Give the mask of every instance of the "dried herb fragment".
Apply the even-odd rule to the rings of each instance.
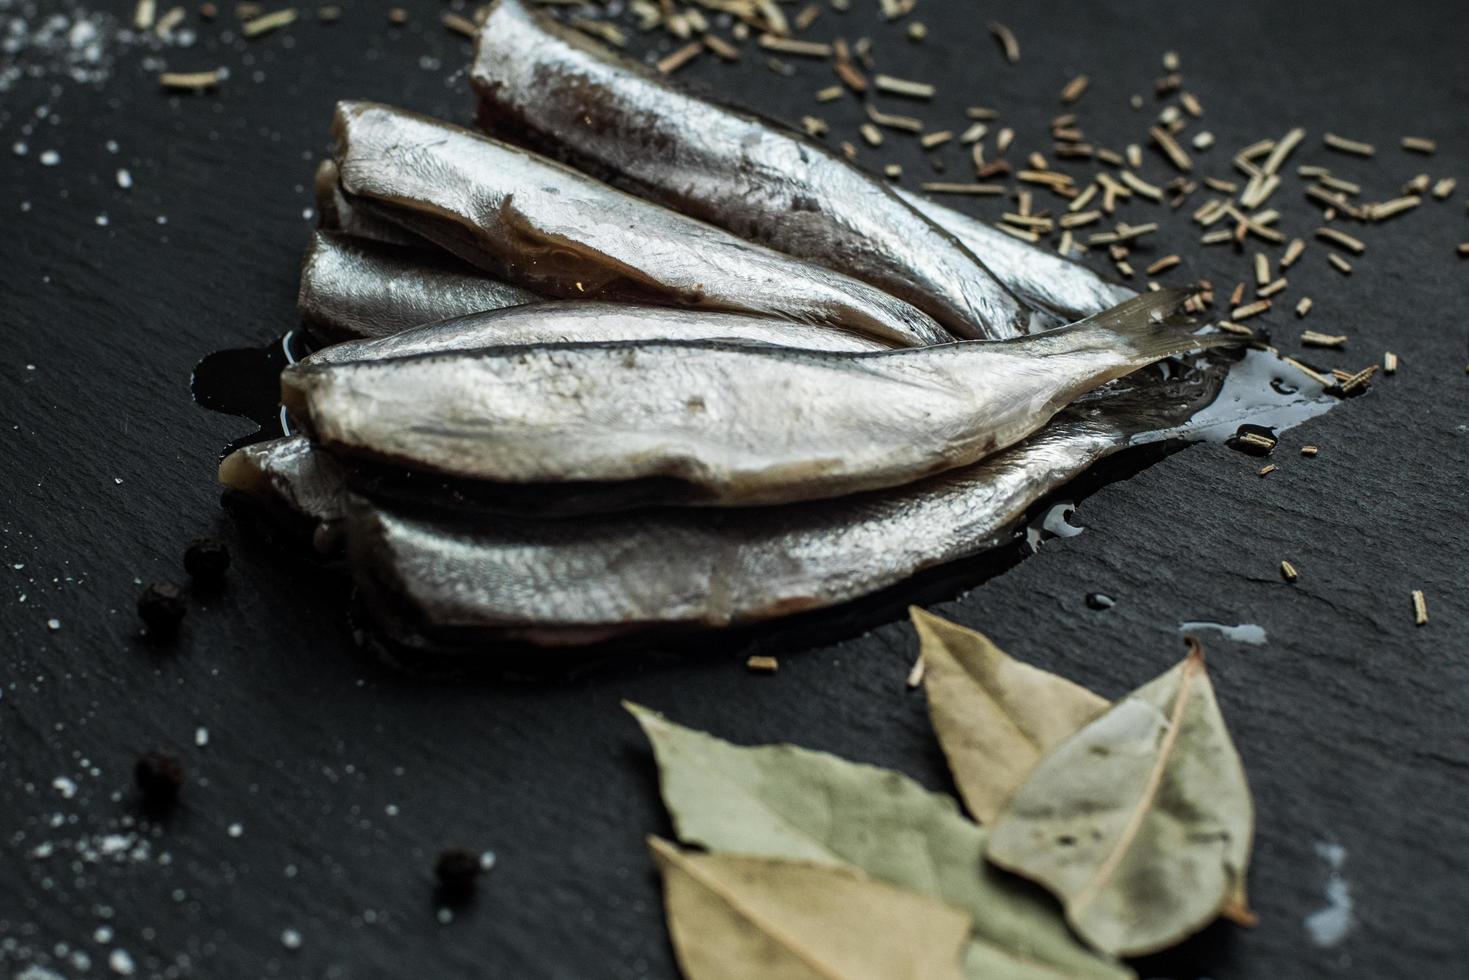
[[[242,34],[247,38],[255,38],[289,25],[297,19],[298,13],[294,8],[286,8],[248,20],[241,27]]]
[[[1020,49],[1018,40],[1012,30],[1005,25],[998,22],[993,21],[988,24],[988,29],[1000,44],[1005,59],[1011,64],[1016,64],[1020,59]]]
[[[201,91],[215,87],[223,78],[223,69],[215,69],[210,71],[190,72],[164,72],[159,75],[159,83],[163,88],[176,90]]]

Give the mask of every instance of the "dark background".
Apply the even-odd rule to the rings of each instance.
[[[1181,654],[1180,620],[1261,624],[1269,642],[1249,647],[1206,636],[1216,683],[1255,790],[1260,826],[1250,885],[1259,927],[1218,926],[1141,972],[1172,977],[1464,976],[1469,810],[1464,576],[1467,264],[1453,250],[1469,236],[1463,193],[1362,233],[1370,244],[1350,279],[1330,270],[1316,245],[1290,274],[1290,297],[1314,296],[1310,326],[1351,336],[1347,350],[1313,360],[1354,370],[1395,349],[1402,371],[1285,438],[1269,479],[1255,476],[1261,462],[1216,445],[1194,446],[1085,498],[1075,520],[1087,528],[979,585],[995,563],[980,563],[851,609],[740,637],[658,645],[543,679],[408,677],[355,647],[343,589],[304,561],[269,548],[222,512],[212,474],[219,449],[248,425],[191,404],[189,370],[205,352],[267,341],[290,327],[313,161],[324,152],[333,100],[371,97],[466,121],[468,42],[443,30],[430,3],[396,29],[374,3],[347,7],[340,24],[301,23],[255,42],[222,39],[226,14],[190,49],[120,49],[105,84],[27,78],[0,95],[0,560],[0,972],[48,961],[63,975],[108,975],[108,953],[125,948],[141,975],[232,977],[671,977],[675,972],[643,835],[668,832],[647,749],[618,701],[628,697],[737,742],[789,741],[900,770],[937,789],[949,786],[920,695],[902,685],[917,648],[902,607],[912,599],[989,633],[1011,652],[1115,696],[1160,672]],[[959,130],[967,103],[1000,107],[1023,149],[1044,149],[1060,86],[1081,70],[1093,77],[1079,110],[1090,137],[1112,147],[1142,139],[1163,51],[1175,48],[1219,145],[1198,157],[1202,172],[1228,177],[1233,150],[1299,123],[1312,134],[1290,163],[1325,162],[1381,200],[1419,170],[1468,178],[1463,3],[919,3],[930,39],[917,46],[862,0],[851,14],[826,12],[806,37],[873,35],[881,69],[941,84],[933,106],[886,102]],[[228,540],[236,560],[225,592],[194,602],[180,641],[163,650],[138,642],[133,603],[143,581],[177,578],[186,540],[208,531]],[[855,142],[856,101],[817,106],[810,93],[832,81],[826,65],[802,62],[794,79],[769,73],[750,49],[734,68],[704,58],[684,71],[723,94],[790,119],[814,111]],[[182,807],[161,827],[134,834],[133,758],[154,746],[178,752],[189,770]],[[477,903],[446,925],[435,919],[432,856],[450,842],[497,853]],[[1203,247],[1181,214],[1136,256],[1185,255],[1171,282],[1208,274],[1227,287],[1249,274],[1248,257]],[[1302,919],[1326,903],[1322,843],[1341,845],[1355,923],[1340,946],[1315,946]],[[213,95],[170,98],[153,81],[162,64],[177,71],[228,65],[233,76]],[[1293,175],[1274,199],[1288,231],[1307,236],[1320,220]],[[893,137],[865,163],[903,162],[910,185],[932,173],[915,146]],[[983,25],[991,17],[1012,25],[1023,44],[1022,64],[1006,67]],[[1326,129],[1379,144],[1371,161],[1323,152]],[[1396,148],[1402,134],[1437,137],[1439,155],[1420,159]],[[743,661],[753,652],[781,655],[777,677],[751,676]],[[1409,591],[1426,590],[1432,621],[1414,628]],[[1280,314],[1265,321],[1291,350],[1300,326]],[[1107,612],[1085,607],[1091,590],[1117,598]],[[1150,151],[1145,174],[1162,182],[1171,171]],[[952,148],[947,178],[965,180],[962,153]],[[1301,569],[1295,586],[1279,580],[1282,557]],[[993,218],[1001,201],[959,202]]]

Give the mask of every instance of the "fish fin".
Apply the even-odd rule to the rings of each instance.
[[[1244,338],[1226,333],[1198,333],[1198,324],[1181,313],[1180,308],[1190,294],[1189,290],[1169,289],[1145,292],[1111,308],[1057,330],[1020,339],[1017,343],[1034,345],[1035,352],[1043,355],[1072,353],[1090,350],[1117,350],[1119,339],[1128,347],[1128,361],[1138,365],[1189,352],[1242,344]]]

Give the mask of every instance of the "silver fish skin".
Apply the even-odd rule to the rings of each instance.
[[[515,0],[495,2],[479,35],[471,79],[481,101],[480,121],[486,129],[555,156],[642,196],[765,245],[872,283],[924,310],[958,338],[1006,338],[1030,331],[1030,313],[961,242],[895,197],[885,184],[818,144],[776,123],[694,96],[652,69],[630,61]]]
[[[378,361],[291,366],[282,373],[282,401],[314,440],[337,452],[458,479],[512,483],[669,479],[689,488],[689,503],[752,505],[812,499],[892,486],[975,461],[1024,438],[1079,395],[1165,356],[1239,341],[1229,335],[1193,335],[1191,327],[1163,322],[1184,294],[1158,291],[1066,328],[1030,337],[861,354],[762,347],[648,342],[496,349]]]
[[[588,302],[561,301],[541,303],[466,315],[418,326],[387,336],[336,344],[319,350],[300,362],[309,365],[334,364],[513,346],[660,340],[770,345],[813,350],[867,352],[890,349],[889,345],[857,333],[742,314]]]
[[[355,206],[340,185],[337,166],[334,160],[325,159],[318,165],[314,179],[314,193],[319,228],[326,231],[343,233],[357,239],[367,240],[393,245],[415,247],[426,251],[436,249],[431,242],[384,218],[374,216]]]
[[[330,340],[387,337],[414,326],[469,314],[538,302],[541,298],[530,291],[496,281],[438,250],[371,241],[331,231],[314,232],[303,259],[298,297],[298,311],[315,332]]]
[[[345,514],[345,473],[328,454],[315,449],[304,436],[296,435],[248,445],[235,450],[221,461],[217,478],[221,485],[245,494],[313,529],[312,542],[318,553],[329,554],[340,550],[340,526]]]
[[[987,224],[921,195],[895,187],[894,192],[916,210],[947,230],[983,259],[991,272],[1022,300],[1034,308],[1051,314],[1063,322],[1070,322],[1106,310],[1136,295],[1135,291],[1123,285],[1111,282],[1079,263],[1015,238]]]
[[[836,605],[896,584],[924,569],[978,554],[1008,540],[1017,521],[1034,502],[1144,434],[1148,442],[1165,437],[1218,391],[1218,376],[1201,379],[1171,395],[1152,389],[1063,414],[1024,442],[970,467],[944,473],[913,485],[819,502],[764,508],[704,511],[665,508],[567,521],[498,520],[471,524],[354,499],[348,508],[348,548],[353,572],[386,630],[459,646],[495,639],[515,639],[548,646],[586,644],[651,629],[723,628]]]
[[[940,344],[952,338],[926,314],[866,283],[746,241],[713,226],[624,193],[548,159],[426,117],[373,103],[345,102],[338,105],[334,122],[340,182],[355,206],[391,219],[502,279],[551,297],[631,302],[750,313],[857,330],[899,345]]]

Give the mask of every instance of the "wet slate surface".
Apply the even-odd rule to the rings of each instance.
[[[204,352],[268,340],[293,324],[294,269],[308,229],[309,181],[336,97],[370,97],[465,120],[464,42],[421,13],[406,29],[388,29],[384,4],[363,4],[331,28],[309,21],[247,47],[206,28],[195,49],[163,53],[170,69],[231,65],[233,76],[214,96],[170,99],[156,90],[142,51],[121,52],[105,87],[25,81],[0,97],[1,400],[5,464],[0,469],[0,856],[0,974],[45,961],[63,975],[107,975],[112,952],[125,949],[140,976],[674,976],[644,834],[668,832],[645,747],[618,702],[628,697],[740,742],[787,740],[901,770],[938,789],[947,779],[920,700],[901,683],[916,649],[901,609],[915,598],[993,635],[1010,650],[1115,696],[1177,658],[1181,620],[1260,624],[1269,637],[1262,647],[1207,638],[1221,698],[1248,766],[1261,817],[1252,885],[1258,928],[1216,927],[1142,971],[1170,977],[1463,976],[1469,812],[1463,541],[1469,405],[1464,315],[1469,269],[1452,251],[1469,233],[1462,194],[1367,232],[1370,251],[1344,280],[1315,246],[1291,273],[1291,296],[1314,296],[1310,325],[1351,335],[1347,351],[1316,356],[1325,366],[1363,367],[1391,347],[1405,366],[1366,395],[1285,436],[1273,476],[1223,446],[1194,446],[1087,496],[1074,519],[1087,529],[984,581],[1005,563],[981,562],[849,609],[754,634],[623,654],[593,669],[523,680],[484,674],[448,681],[403,675],[357,652],[341,586],[224,515],[211,476],[216,453],[245,423],[195,409],[188,396],[189,369]],[[1062,83],[1083,70],[1094,79],[1080,110],[1094,139],[1120,145],[1143,131],[1126,97],[1149,90],[1162,51],[1176,47],[1220,147],[1199,158],[1227,177],[1227,150],[1302,123],[1313,133],[1295,162],[1326,162],[1383,197],[1419,170],[1469,177],[1463,6],[1222,4],[944,4],[920,6],[931,40],[917,47],[870,11],[825,15],[811,36],[874,34],[884,69],[940,82],[942,96],[920,113],[953,126],[966,103],[1000,106],[1025,147],[1040,147]],[[183,544],[208,531],[230,542],[236,562],[222,593],[195,597],[180,641],[162,649],[138,641],[132,606],[140,582],[180,577]],[[809,94],[830,81],[819,64],[783,80],[749,57],[737,68],[699,62],[687,74],[787,119],[817,109]],[[178,752],[189,773],[180,810],[135,840],[132,759],[154,746]],[[433,854],[453,842],[498,854],[477,904],[446,925],[436,919],[430,875]],[[1353,924],[1338,946],[1316,945],[1302,920],[1327,902],[1322,843],[1342,846]],[[1185,273],[1229,284],[1248,275],[1247,257],[1200,249],[1177,221],[1138,254],[1182,253]],[[1011,23],[1025,48],[1019,68],[1003,67],[982,26],[987,16]],[[1379,144],[1371,161],[1329,156],[1317,144],[1326,128]],[[1305,235],[1318,220],[1292,180],[1277,198],[1286,228]],[[892,138],[868,163],[903,162],[909,178],[931,172],[917,151]],[[1438,137],[1439,155],[1415,159],[1394,146],[1406,131]],[[782,656],[777,677],[752,677],[742,664],[755,651]],[[819,112],[850,136],[860,109],[847,99]],[[1408,594],[1425,589],[1433,620],[1415,629]],[[1275,315],[1275,336],[1293,350],[1299,325]],[[1086,608],[1092,590],[1118,599],[1107,612]],[[1279,580],[1281,557],[1302,570],[1295,586]]]

